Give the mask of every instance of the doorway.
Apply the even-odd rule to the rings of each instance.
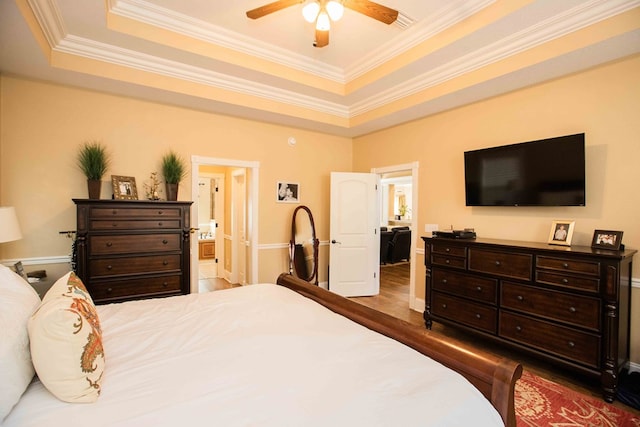
[[[223,176],[226,190],[224,200],[215,204],[224,206],[224,211],[215,213],[215,257],[218,261],[215,270],[216,277],[221,278],[230,283],[237,283],[240,277],[243,284],[255,283],[258,277],[258,190],[259,162],[192,156],[191,160],[193,205],[191,211],[191,221],[194,232],[191,241],[191,293],[200,293],[199,284],[200,272],[200,232],[206,233],[201,236],[209,239],[212,235],[211,230],[211,218],[207,218],[205,212],[211,212],[211,202],[201,202],[199,196],[201,184],[200,170],[206,173],[207,167],[216,168],[214,172],[208,172],[214,175],[218,174]],[[231,185],[232,181],[241,176],[242,186]],[[200,231],[200,224],[204,225]]]
[[[408,277],[408,295],[401,298],[407,298],[405,307],[422,312],[424,306],[416,300],[416,265],[415,261],[417,236],[419,231],[417,222],[419,201],[418,197],[418,162],[410,163],[372,169],[372,173],[378,174],[382,186],[380,210],[381,226],[390,229],[407,226],[410,230],[410,245],[408,262],[401,264],[391,264],[391,267],[381,266],[380,276],[381,280],[380,286],[382,292],[384,285],[385,275],[382,269],[387,268],[393,268],[398,271],[402,277]],[[408,276],[405,272],[408,267]],[[395,273],[394,278],[399,277]]]

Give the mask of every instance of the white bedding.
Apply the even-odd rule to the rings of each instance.
[[[103,333],[106,367],[100,399],[92,404],[65,403],[56,399],[36,379],[5,421],[2,427],[55,426],[279,426],[502,426],[502,420],[490,403],[463,377],[407,347],[338,315],[288,289],[276,285],[262,284],[202,294],[98,306]]]

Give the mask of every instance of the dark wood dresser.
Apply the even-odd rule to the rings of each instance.
[[[456,326],[538,356],[552,363],[600,378],[604,399],[610,402],[615,398],[619,372],[629,360],[632,259],[637,250],[610,251],[581,246],[564,247],[540,243],[482,239],[467,240],[437,237],[422,237],[425,243],[426,287],[426,308],[424,316],[428,329],[434,321]]]
[[[147,298],[187,294],[190,290],[190,206],[193,202],[175,202],[73,199],[77,212],[76,270],[95,302],[100,304]]]

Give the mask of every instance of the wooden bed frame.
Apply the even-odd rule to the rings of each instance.
[[[508,427],[516,426],[514,395],[515,384],[522,374],[522,366],[518,363],[474,348],[470,346],[443,336],[435,332],[408,323],[360,304],[299,279],[284,272],[277,278],[277,283],[321,304],[331,310],[371,329],[402,343],[460,373],[479,389],[497,410]]]

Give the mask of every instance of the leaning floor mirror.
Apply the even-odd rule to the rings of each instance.
[[[290,246],[290,273],[305,281],[318,285],[318,250],[319,242],[316,236],[316,232],[312,212],[307,206],[301,205],[293,211]]]

